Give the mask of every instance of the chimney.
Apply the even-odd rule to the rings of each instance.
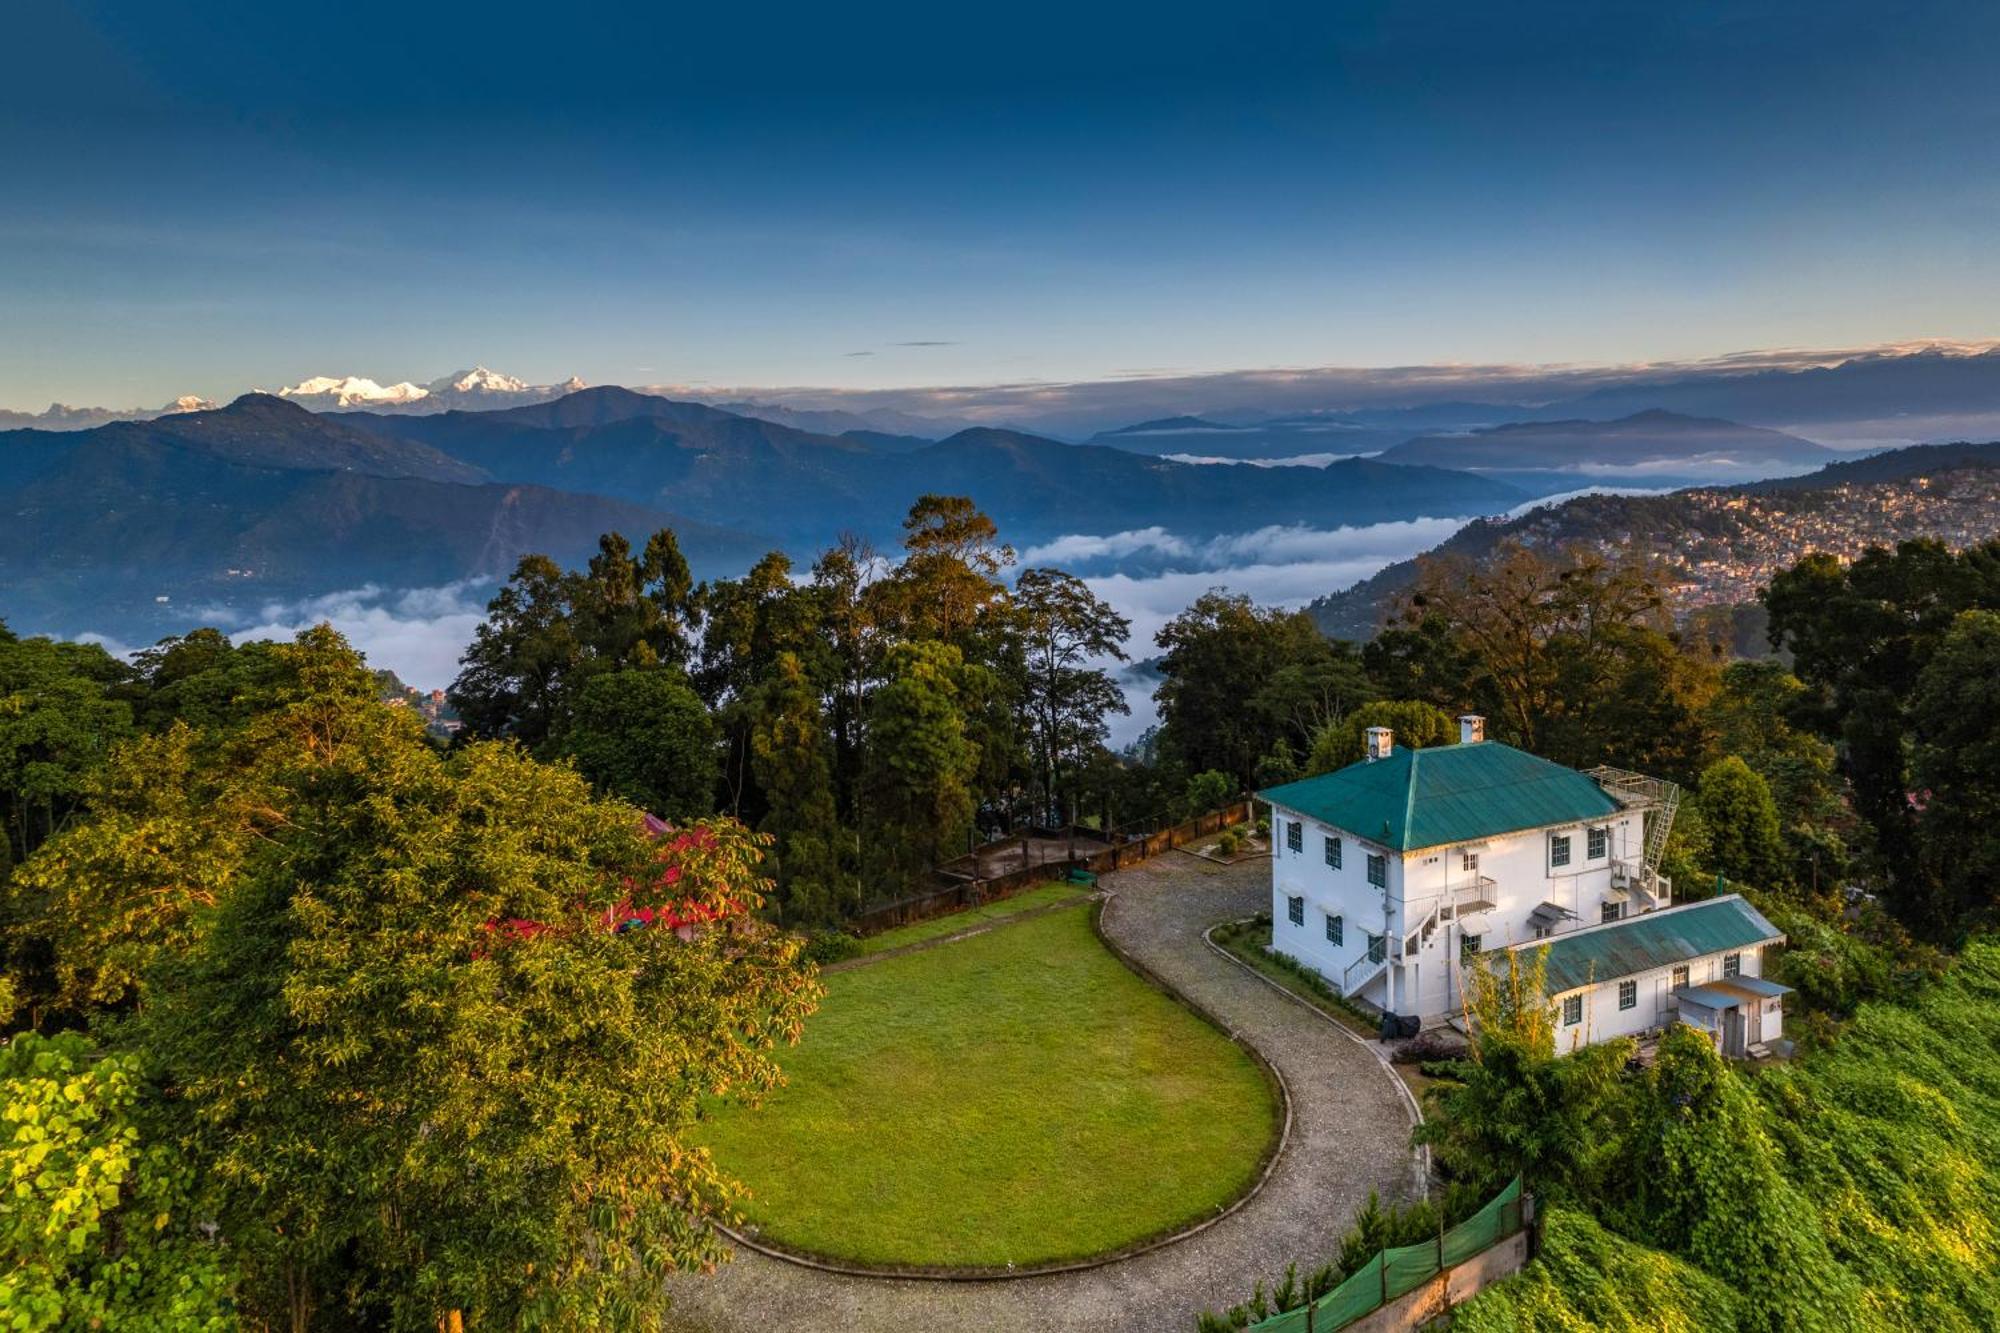
[[[1365,729],[1365,759],[1370,762],[1389,757],[1393,746],[1393,735],[1391,727],[1375,726]]]
[[[1484,717],[1476,714],[1463,714],[1457,718],[1460,731],[1459,740],[1461,744],[1470,744],[1484,741],[1485,737]]]

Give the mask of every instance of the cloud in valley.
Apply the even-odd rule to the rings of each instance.
[[[365,655],[370,667],[392,669],[406,684],[423,689],[446,687],[458,674],[458,659],[484,617],[490,584],[481,580],[421,588],[387,589],[371,585],[296,601],[267,603],[250,616],[211,610],[202,618],[225,629],[237,643],[261,639],[285,640],[318,623],[328,622]]]

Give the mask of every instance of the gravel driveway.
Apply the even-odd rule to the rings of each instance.
[[[1195,1311],[1231,1304],[1296,1260],[1303,1272],[1326,1259],[1371,1190],[1402,1199],[1421,1178],[1408,1138],[1413,1118],[1396,1076],[1345,1030],[1293,1002],[1203,943],[1204,928],[1269,908],[1270,862],[1261,858],[1226,867],[1172,851],[1139,867],[1104,876],[1102,885],[1115,894],[1104,915],[1106,934],[1164,979],[1231,1025],[1280,1070],[1291,1091],[1293,1121],[1289,1140],[1262,1192],[1231,1216],[1182,1242],[1093,1270],[1047,1277],[972,1283],[858,1278],[820,1272],[743,1250],[716,1274],[674,1279],[672,1327],[691,1333],[815,1333],[819,1330],[908,1330],[912,1333],[995,1333],[1008,1330],[1192,1330]]]

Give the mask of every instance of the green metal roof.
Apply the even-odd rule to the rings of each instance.
[[[1687,963],[1690,959],[1782,940],[1783,935],[1740,895],[1729,895],[1635,916],[1610,924],[1557,935],[1549,939],[1512,946],[1517,951],[1548,948],[1545,991],[1551,996],[1584,986]]]
[[[1336,771],[1259,792],[1261,799],[1401,851],[1472,840],[1525,829],[1600,819],[1623,808],[1595,782],[1584,774],[1498,742],[1487,741],[1414,750],[1397,746],[1386,759],[1358,762]]]

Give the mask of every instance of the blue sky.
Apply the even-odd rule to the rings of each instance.
[[[1753,348],[1992,336],[2000,285],[2000,9],[1989,5],[1748,4],[1011,6],[339,5],[42,2],[10,15],[0,67],[0,406],[153,404],[185,391],[219,396],[326,372],[424,380],[480,361],[532,380],[869,388],[1290,366],[1668,360]]]

